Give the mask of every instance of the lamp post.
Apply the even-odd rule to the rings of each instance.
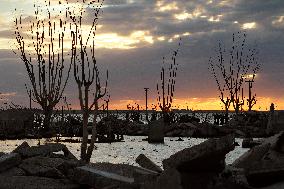
[[[255,74],[251,74],[253,75],[249,75],[249,76],[245,78],[248,79],[244,82],[248,83],[249,93],[249,95],[247,101],[248,107],[248,111],[251,111],[253,106],[256,104],[256,94],[254,95],[252,95],[252,89],[255,76]]]

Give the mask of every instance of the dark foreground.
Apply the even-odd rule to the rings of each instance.
[[[137,157],[136,161],[141,167],[134,166],[123,164],[97,163],[85,164],[77,159],[67,148],[65,145],[55,143],[31,147],[25,142],[16,148],[13,152],[8,154],[0,153],[0,188],[7,189],[21,188],[22,189],[43,189],[47,188],[60,189],[85,188],[106,189],[114,188],[139,189],[204,189],[221,189],[234,188],[238,189],[261,188],[271,189],[284,187],[284,134],[282,132],[274,136],[266,139],[261,144],[254,147],[234,162],[232,165],[226,166],[225,161],[225,155],[235,148],[234,136],[230,135],[217,139],[212,138],[198,145],[182,150],[171,156],[163,161],[163,170],[142,154]]]

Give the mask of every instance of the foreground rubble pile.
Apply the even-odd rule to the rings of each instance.
[[[256,146],[243,155],[232,164],[232,168],[233,167],[239,170],[244,173],[247,182],[249,186],[257,188],[265,187],[266,188],[284,188],[284,133],[280,131],[280,133],[268,138],[260,145]]]
[[[112,189],[116,188],[127,189],[220,189],[232,188],[237,189],[263,188],[270,189],[284,187],[284,136],[283,132],[265,140],[259,145],[254,147],[238,159],[231,165],[226,166],[225,161],[225,155],[235,148],[234,136],[230,135],[217,139],[210,139],[198,145],[184,149],[171,156],[163,161],[163,170],[143,154],[141,154],[136,158],[136,162],[142,167],[133,166],[124,164],[96,163],[85,164],[81,162],[62,144],[49,144],[31,147],[25,142],[19,146],[12,152],[8,154],[0,153],[0,189],[12,189],[16,188],[27,189],[43,189],[47,188],[60,189],[86,188],[105,189]]]

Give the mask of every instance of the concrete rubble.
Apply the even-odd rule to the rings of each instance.
[[[161,120],[155,120],[157,121],[150,122],[149,126],[148,137],[148,142],[151,143],[164,143],[164,130],[165,124],[163,120],[164,119],[159,119]]]
[[[143,154],[140,154],[136,159],[135,161],[142,167],[156,172],[160,172],[159,173],[163,171],[163,170],[148,158]]]
[[[0,189],[10,189],[14,188],[29,189],[43,188],[66,189],[86,188],[105,189],[109,188],[128,189],[222,189],[230,188],[235,189],[251,189],[258,188],[269,189],[280,188],[284,186],[284,135],[283,132],[266,139],[259,145],[253,147],[230,165],[225,165],[225,157],[227,153],[234,149],[235,145],[234,135],[229,135],[219,138],[212,138],[198,145],[184,149],[172,155],[163,161],[163,170],[158,166],[144,154],[140,154],[135,161],[142,167],[123,164],[99,163],[92,163],[86,164],[76,159],[74,155],[69,151],[65,145],[52,143],[39,146],[30,146],[25,142],[17,147],[13,152],[6,154],[0,152]],[[64,154],[53,154],[61,150]]]
[[[283,149],[284,143],[283,139],[284,135],[284,131],[277,134],[264,140],[262,144],[254,147],[250,150],[244,154],[233,163],[232,166],[244,169],[244,174],[247,179],[249,186],[254,187],[266,187],[275,183],[284,181],[284,153]]]

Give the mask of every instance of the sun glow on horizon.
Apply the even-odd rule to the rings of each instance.
[[[191,98],[179,99],[174,99],[172,106],[172,109],[180,109],[199,110],[224,110],[223,105],[220,100],[219,98],[202,98],[195,97]],[[253,108],[253,110],[264,111],[269,110],[271,103],[275,103],[277,111],[278,110],[284,110],[284,103],[280,100],[275,98],[269,97],[257,97],[257,103]],[[140,105],[141,109],[145,110],[145,101],[143,100],[136,100],[133,99],[129,100],[121,100],[110,103],[110,109],[115,110],[115,109],[122,110],[126,110],[127,108],[127,104],[132,104],[136,103]],[[152,99],[151,98],[148,102],[148,110],[151,110],[152,104],[156,104],[156,101]],[[244,110],[245,110],[249,109],[248,108],[245,102]],[[233,106],[231,106],[229,110],[233,110]]]

